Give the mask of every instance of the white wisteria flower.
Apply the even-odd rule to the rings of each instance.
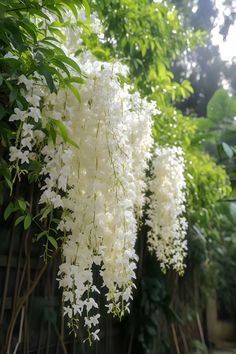
[[[93,265],[99,266],[103,284],[107,290],[106,294],[108,310],[118,316],[122,316],[128,310],[134,284],[137,256],[134,250],[137,232],[136,209],[142,209],[145,171],[153,142],[151,135],[152,123],[152,115],[156,113],[155,105],[141,98],[138,93],[131,94],[129,85],[120,85],[118,75],[127,73],[127,68],[118,62],[114,64],[98,61],[90,53],[85,53],[81,67],[87,78],[86,84],[80,87],[81,104],[69,90],[62,90],[46,97],[42,114],[54,118],[67,117],[63,122],[70,133],[71,138],[80,149],[58,141],[56,145],[47,145],[42,151],[46,164],[43,172],[47,177],[40,202],[51,202],[57,207],[51,194],[53,192],[61,196],[61,191],[67,192],[62,198],[63,216],[58,228],[67,234],[63,247],[63,262],[58,273],[60,285],[63,289],[65,308],[65,313],[71,318],[84,316],[87,328],[92,337],[97,339],[97,330],[92,328],[98,325],[97,306],[94,296],[98,291],[94,283],[93,274]]]
[[[187,253],[187,243],[186,239],[187,227],[187,222],[184,216],[185,208],[185,191],[186,187],[184,173],[184,160],[182,148],[177,147],[158,147],[155,151],[155,155],[152,161],[152,175],[149,181],[149,186],[150,196],[148,200],[149,207],[147,224],[150,228],[148,235],[148,242],[149,250],[155,254],[160,264],[161,268],[164,272],[171,267],[182,275],[185,267],[184,260]]]
[[[99,292],[94,279],[94,267],[98,268],[106,292],[107,310],[120,317],[128,310],[134,284],[136,265],[138,258],[135,252],[135,244],[137,233],[137,217],[140,216],[144,199],[143,195],[145,188],[145,172],[153,143],[152,132],[152,115],[158,113],[155,104],[144,99],[128,85],[120,83],[120,76],[127,75],[128,68],[119,62],[111,63],[98,61],[90,52],[84,52],[80,60],[73,54],[81,44],[80,31],[74,31],[73,26],[63,29],[67,39],[61,46],[70,57],[78,63],[86,78],[86,83],[82,85],[74,84],[74,88],[78,89],[81,98],[80,102],[69,88],[58,89],[57,95],[46,89],[44,79],[36,74],[29,79],[24,76],[19,77],[18,84],[26,87],[21,89],[29,106],[27,110],[21,111],[17,108],[9,120],[19,120],[20,128],[16,146],[10,147],[10,161],[18,160],[22,163],[27,163],[38,154],[43,166],[41,172],[41,191],[40,204],[50,205],[53,209],[58,209],[62,216],[57,231],[62,232],[64,236],[62,260],[58,273],[59,285],[63,289],[64,313],[72,321],[82,318],[89,335],[89,340],[99,339],[99,311],[96,297]],[[51,139],[45,135],[46,127],[51,125],[54,129],[55,137]],[[100,26],[98,18],[95,14],[92,18],[94,30],[99,31]]]
[[[19,160],[21,164],[28,164],[30,160],[35,158],[35,154],[33,152],[33,148],[42,141],[45,136],[44,131],[35,129],[35,123],[38,123],[42,118],[40,109],[38,108],[41,102],[48,91],[48,90],[44,85],[44,89],[38,89],[38,80],[42,86],[44,79],[38,75],[37,79],[27,79],[25,75],[21,75],[18,79],[18,85],[23,83],[25,87],[21,89],[21,92],[29,103],[29,106],[27,110],[22,110],[16,106],[14,109],[14,113],[9,117],[9,121],[19,121],[20,123],[17,133],[17,137],[16,142],[17,146],[12,146],[10,149],[10,161],[13,162]]]

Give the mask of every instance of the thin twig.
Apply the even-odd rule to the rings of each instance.
[[[11,319],[8,329],[6,340],[6,354],[11,354],[11,343],[14,327],[19,314],[21,310],[21,309],[27,300],[30,295],[38,284],[47,267],[47,264],[44,264],[39,273],[35,279],[31,286],[23,297],[20,301],[17,309],[15,314]]]
[[[9,279],[11,264],[13,250],[14,242],[14,232],[15,228],[13,227],[11,231],[10,241],[10,245],[7,262],[6,269],[6,273],[4,287],[2,298],[1,308],[0,319],[0,324],[2,323],[4,315],[6,299],[7,298],[7,294]]]
[[[14,245],[14,238],[15,226],[13,226],[11,232],[10,246],[9,250],[7,263],[6,268],[6,275],[5,280],[3,293],[2,300],[0,318],[0,324],[2,323],[4,315],[5,307],[6,300],[8,287],[10,271],[11,266],[11,262]],[[19,183],[17,183],[16,190],[16,198],[18,197],[19,191]],[[13,225],[14,225],[15,221],[15,217],[13,220]]]
[[[14,314],[16,306],[17,302],[18,288],[19,288],[20,274],[20,272],[22,277],[21,268],[22,252],[22,243],[19,250],[17,266],[17,271],[15,283],[15,288],[13,302],[13,309],[12,311]]]
[[[175,328],[173,323],[172,325],[171,323],[171,327],[173,336],[176,349],[177,353],[178,354],[180,354],[180,350],[179,348],[178,341]]]
[[[17,350],[21,342],[22,338],[22,334],[24,319],[25,308],[23,305],[21,312],[20,326],[19,331],[19,335],[18,340],[15,347],[13,354],[16,354],[17,352]]]
[[[185,335],[181,327],[181,325],[179,325],[179,329],[182,339],[185,351],[186,354],[190,354],[186,339]]]
[[[68,354],[67,351],[65,344],[61,335],[56,326],[55,324],[54,327],[53,325],[55,331],[60,343],[64,354]]]
[[[200,313],[196,313],[197,324],[201,340],[201,341],[204,346],[205,348],[206,346],[205,340],[202,327],[199,314]]]

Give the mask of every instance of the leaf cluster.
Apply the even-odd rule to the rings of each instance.
[[[151,2],[147,0],[141,0],[137,2],[129,0],[104,0],[100,1],[95,1],[93,5],[100,15],[103,20],[105,31],[106,45],[112,53],[122,58],[129,66],[131,80],[135,82],[135,86],[145,94],[156,100],[161,109],[171,101],[180,100],[188,96],[193,91],[187,80],[183,80],[181,84],[174,81],[174,76],[170,69],[172,61],[185,50],[201,42],[203,37],[202,33],[195,34],[190,31],[184,31],[179,15],[175,8],[164,4]]]
[[[29,229],[32,224],[39,235],[38,239],[45,239],[45,256],[50,253],[50,246],[57,249],[56,225],[50,226],[53,218],[50,213],[40,212],[23,196],[19,199],[16,195],[16,184],[36,183],[36,190],[41,178],[42,161],[39,153],[36,159],[21,167],[17,162],[11,166],[8,161],[8,148],[16,142],[19,137],[21,126],[20,121],[9,122],[9,118],[13,113],[15,108],[28,111],[29,105],[24,96],[24,84],[18,84],[18,78],[22,75],[29,79],[38,74],[44,78],[49,91],[56,93],[60,87],[68,87],[79,101],[80,99],[78,85],[83,84],[85,80],[77,61],[67,56],[63,49],[64,36],[62,30],[72,22],[89,33],[86,23],[82,23],[79,17],[79,9],[83,7],[88,17],[91,11],[86,0],[20,0],[0,0],[0,25],[1,29],[0,38],[0,160],[0,204],[5,210],[3,215],[5,220],[14,216],[14,226],[22,225],[25,230]],[[49,118],[49,124],[43,127],[41,123],[34,123],[34,128],[42,130],[46,135],[46,139],[55,143],[56,136],[60,136],[64,142],[78,147],[70,138],[64,123]],[[39,219],[43,216],[49,221],[43,222]],[[38,215],[33,215],[32,210]],[[27,178],[21,177],[27,174]],[[68,17],[68,9],[70,14]]]

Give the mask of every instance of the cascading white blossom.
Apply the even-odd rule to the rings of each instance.
[[[19,142],[21,156],[19,157],[12,146],[10,158],[13,161],[21,157],[21,163],[27,163],[36,157],[31,154],[44,140],[44,146],[40,151],[44,164],[41,174],[44,178],[40,203],[63,209],[61,222],[58,227],[66,236],[63,246],[63,260],[59,272],[59,285],[63,288],[64,310],[72,322],[78,317],[83,318],[91,340],[98,339],[98,326],[99,320],[98,305],[94,299],[95,292],[99,292],[93,281],[93,266],[100,267],[100,275],[106,289],[107,311],[121,317],[128,309],[134,284],[137,256],[134,249],[137,231],[136,213],[142,209],[145,174],[153,140],[151,136],[152,122],[151,116],[156,113],[155,104],[148,102],[137,93],[130,94],[131,87],[127,85],[121,86],[118,76],[126,74],[127,68],[118,62],[113,64],[98,61],[88,53],[85,53],[81,67],[87,78],[87,83],[79,87],[81,98],[81,104],[69,89],[60,90],[57,94],[49,94],[46,88],[36,94],[37,86],[25,78],[18,82],[25,85],[25,96],[34,98],[35,104],[26,112],[17,110],[10,120],[20,119],[23,125]],[[52,119],[63,124],[69,132],[70,137],[79,148],[64,141],[58,134],[55,142],[51,141],[45,144],[45,136],[42,131],[34,129],[33,120],[39,120],[44,127]],[[35,107],[34,118],[31,111]]]
[[[17,161],[21,164],[25,163],[29,163],[29,161],[35,159],[35,155],[34,148],[44,140],[45,135],[43,131],[34,127],[41,119],[41,112],[39,107],[43,97],[45,94],[45,90],[41,87],[45,87],[45,81],[42,77],[41,79],[36,72],[30,80],[23,75],[18,78],[18,85],[23,84],[25,88],[20,89],[29,105],[28,110],[20,110],[17,106],[14,110],[14,113],[10,116],[9,121],[19,121],[20,125],[18,131],[16,135],[16,142],[15,146],[10,146],[10,156],[9,160],[12,162]],[[40,85],[38,84],[40,81]]]
[[[184,173],[184,161],[183,152],[180,147],[158,147],[155,151],[154,157],[152,161],[152,176],[150,177],[149,184],[150,197],[148,199],[149,206],[147,224],[150,228],[148,235],[148,244],[149,250],[155,254],[160,264],[161,268],[164,272],[171,267],[182,275],[185,267],[184,260],[187,253],[187,242],[185,238],[187,231],[187,222],[184,216],[185,208],[185,191],[186,187]]]
[[[85,316],[85,325],[90,329],[98,324],[99,314],[95,312],[98,306],[93,297],[94,292],[98,292],[93,280],[93,265],[100,266],[100,274],[107,292],[108,311],[121,317],[128,308],[131,297],[137,258],[134,249],[137,231],[137,224],[135,214],[136,208],[140,208],[143,202],[144,176],[152,144],[151,132],[152,122],[151,117],[155,112],[155,105],[140,98],[139,94],[129,94],[130,87],[126,85],[122,88],[117,75],[126,73],[126,68],[119,63],[112,64],[98,61],[86,54],[82,68],[88,78],[86,84],[80,87],[81,105],[70,92],[61,92],[57,96],[53,95],[55,112],[51,111],[49,116],[54,117],[58,116],[59,107],[63,108],[70,135],[74,142],[79,145],[79,149],[72,148],[72,161],[65,160],[65,165],[71,165],[67,170],[66,177],[69,188],[66,195],[62,199],[64,211],[63,218],[59,226],[61,231],[66,231],[68,235],[63,246],[64,261],[60,267],[59,274],[59,282],[63,290],[66,314],[72,319],[78,316]],[[91,331],[92,338],[97,339],[98,329]],[[55,151],[50,159],[53,164],[55,159]],[[52,107],[52,101],[49,96],[50,103],[48,106]]]
[[[50,94],[42,77],[36,75],[29,79],[22,75],[18,81],[30,106],[26,112],[16,108],[10,120],[20,120],[20,125],[15,146],[10,147],[10,161],[27,164],[39,155],[43,165],[41,175],[44,179],[41,188],[40,204],[50,206],[54,209],[59,208],[63,214],[57,230],[64,233],[62,263],[58,271],[59,285],[63,289],[64,313],[68,316],[72,326],[78,328],[78,320],[83,319],[89,334],[89,340],[98,339],[99,312],[95,294],[100,292],[95,284],[93,273],[94,267],[100,268],[100,275],[106,290],[107,310],[120,317],[128,310],[134,284],[137,256],[134,251],[137,232],[137,215],[140,216],[144,199],[143,194],[145,187],[145,174],[152,144],[152,115],[158,113],[154,103],[141,98],[139,93],[131,93],[132,87],[120,83],[119,76],[127,75],[127,67],[118,62],[112,63],[98,61],[88,52],[84,52],[80,60],[72,54],[82,42],[80,38],[81,32],[71,26],[63,30],[66,36],[66,41],[62,46],[67,55],[77,61],[86,77],[86,83],[82,85],[76,84],[81,97],[80,103],[69,88],[61,89],[56,93]],[[60,133],[60,123],[68,132],[70,141],[60,134],[50,141],[38,127],[45,128],[49,124],[54,124]],[[97,17],[92,16],[96,30],[100,27]]]

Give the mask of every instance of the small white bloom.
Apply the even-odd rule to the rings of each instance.
[[[23,148],[26,147],[31,151],[32,149],[32,145],[31,140],[33,140],[29,137],[25,137],[27,138],[23,138],[21,141],[21,145]]]
[[[68,306],[67,306],[65,307],[64,308],[64,317],[66,315],[70,318],[72,318],[73,313],[72,309]]]
[[[22,152],[20,158],[22,164],[25,163],[29,163],[29,152],[30,151],[26,150]]]
[[[45,137],[45,133],[43,131],[39,130],[34,130],[33,132],[34,140],[35,138],[38,142],[42,142],[43,141]]]
[[[28,136],[32,138],[33,136],[33,130],[34,126],[31,124],[23,123],[22,130],[22,136],[24,137]]]
[[[25,98],[29,104],[30,102],[30,104],[35,107],[39,107],[40,102],[41,98],[40,96],[36,95],[26,95]]]
[[[25,120],[27,116],[27,112],[26,111],[22,111],[18,108],[16,107],[14,110],[15,113],[10,116],[9,121],[13,121],[18,120],[23,121]]]
[[[18,79],[18,84],[19,84],[23,83],[25,86],[28,92],[33,86],[34,81],[32,80],[27,79],[25,75],[20,75]]]
[[[14,161],[18,159],[19,157],[20,159],[21,154],[21,150],[17,149],[15,146],[11,146],[9,150],[10,150],[10,156],[9,161]]]
[[[99,341],[100,339],[98,335],[98,334],[100,331],[100,329],[97,329],[96,331],[92,333],[93,339]]]
[[[28,114],[28,116],[32,117],[36,123],[37,122],[38,122],[41,116],[41,114],[40,110],[36,107],[30,107]]]

